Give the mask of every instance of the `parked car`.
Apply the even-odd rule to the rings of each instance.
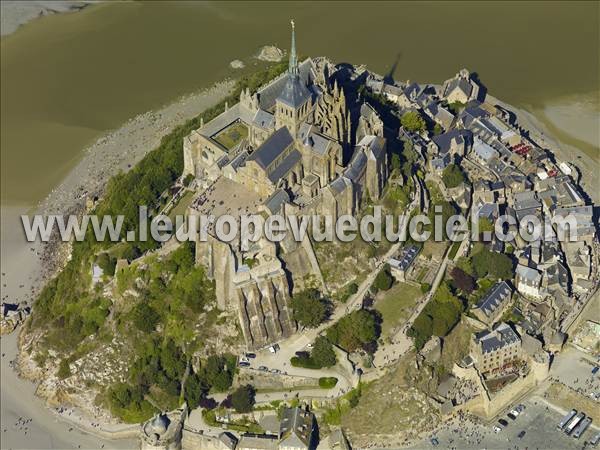
[[[520,433],[519,431],[518,438],[521,439],[525,436],[526,432],[525,430],[522,430]]]
[[[523,404],[519,404],[515,409],[520,413],[526,409],[525,405]]]
[[[241,367],[249,367],[250,365],[250,363],[246,361],[240,361],[238,365]]]
[[[495,425],[493,429],[495,433],[499,433],[502,429],[502,428],[496,425]]]
[[[269,347],[269,351],[272,353],[276,353],[280,348],[278,344],[275,344]]]
[[[245,354],[246,358],[250,358],[252,359],[256,358],[256,354],[254,353],[247,353]]]
[[[516,409],[511,410],[510,413],[513,414],[517,418],[520,413],[520,411],[515,408]]]
[[[432,437],[430,440],[430,441],[433,446],[437,446],[439,445],[439,441],[436,437]]]
[[[298,351],[294,354],[299,358],[308,358],[310,355],[310,353],[306,351]]]
[[[516,421],[517,416],[513,414],[513,412],[512,411],[507,414],[507,415],[510,419],[514,421],[515,419]]]
[[[265,366],[261,366],[257,368],[259,369],[257,370],[262,371],[268,371],[268,368]]]
[[[591,370],[592,374],[596,374],[600,369],[600,367],[599,366],[595,366],[592,370],[592,372]]]
[[[507,421],[504,419],[499,419],[498,421],[503,427],[507,427],[509,425],[508,421]]]

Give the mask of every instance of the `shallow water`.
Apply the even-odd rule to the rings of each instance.
[[[139,113],[153,109],[185,93],[205,87],[234,72],[227,66],[234,59],[242,59],[252,68],[252,57],[262,45],[273,44],[288,48],[290,17],[296,20],[298,49],[302,55],[327,55],[338,61],[364,63],[379,73],[392,73],[397,79],[439,82],[465,67],[477,72],[492,94],[510,103],[540,107],[554,99],[576,94],[587,95],[598,90],[599,69],[599,4],[594,2],[424,3],[403,2],[235,3],[157,2],[147,3],[122,2],[92,6],[81,12],[47,17],[32,22],[1,41],[1,200],[3,204],[30,203],[42,199],[76,163],[85,145]]]

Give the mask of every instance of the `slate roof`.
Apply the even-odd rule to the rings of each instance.
[[[367,153],[371,153],[374,158],[378,159],[382,154],[385,150],[384,145],[385,140],[381,137],[372,135],[368,135],[363,137],[357,145],[367,150]]]
[[[265,207],[273,214],[278,213],[281,209],[283,204],[289,202],[290,198],[287,192],[282,189],[278,189],[267,199],[265,203]]]
[[[533,209],[541,208],[541,204],[537,197],[535,191],[523,191],[515,194],[514,199],[514,209],[517,211]]]
[[[425,112],[429,114],[433,118],[439,120],[446,127],[450,127],[455,117],[450,111],[439,105],[435,102],[431,102],[426,108]]]
[[[250,162],[252,160],[257,162],[264,170],[288,147],[293,144],[293,139],[288,130],[287,127],[282,127],[276,131],[251,154],[248,159]]]
[[[282,90],[276,100],[294,108],[298,108],[311,98],[311,93],[305,84],[300,78],[301,77],[290,74]]]
[[[366,167],[367,161],[367,157],[365,153],[361,148],[355,154],[350,163],[347,169],[344,173],[345,176],[354,182],[357,182],[362,174]]]
[[[268,178],[275,184],[282,178],[287,175],[290,170],[301,160],[302,156],[299,150],[292,150],[274,170],[268,174]]]
[[[269,450],[277,450],[278,448],[277,440],[275,436],[265,435],[246,435],[241,436],[240,440],[237,446],[238,449]]]
[[[261,109],[269,111],[274,107],[276,100],[283,90],[288,80],[288,74],[286,73],[273,81],[258,91],[259,105]],[[313,61],[309,58],[304,61],[298,66],[299,78],[303,86],[308,85],[312,79],[311,72],[313,65]]]
[[[313,428],[314,428],[314,418],[313,414],[298,407],[287,408],[283,411],[280,426],[280,446],[288,448],[308,448],[311,444]]]
[[[344,176],[340,176],[330,183],[330,187],[337,193],[339,194],[343,192],[351,183],[351,182],[348,178]]]
[[[446,96],[456,89],[458,89],[462,92],[467,96],[470,96],[473,88],[469,81],[463,78],[455,78],[449,83],[446,92]]]
[[[538,270],[531,268],[521,264],[518,264],[516,270],[516,274],[519,278],[521,282],[522,281],[529,285],[539,285],[540,280],[541,276]]]
[[[238,103],[237,103],[210,121],[204,124],[205,125],[197,130],[203,136],[211,138],[230,125],[238,120],[240,120],[246,124],[250,124],[252,121],[254,116],[254,112]]]
[[[510,326],[505,323],[500,323],[493,331],[485,330],[475,334],[475,339],[481,347],[482,353],[487,353],[498,350],[504,347],[515,343],[520,342],[520,338],[514,330]]]
[[[332,140],[326,137],[315,131],[315,127],[311,125],[304,123],[301,127],[299,131],[299,136],[305,146],[310,147],[312,150],[314,152],[321,156],[325,155],[331,144]]]
[[[449,152],[452,144],[452,140],[455,139],[458,144],[461,145],[472,138],[472,133],[467,130],[462,130],[454,129],[452,130],[432,137],[433,142],[437,145],[439,153],[444,153]]]
[[[495,283],[492,287],[477,304],[476,307],[482,311],[488,317],[492,316],[497,310],[501,308],[510,297],[512,293],[512,288],[504,281]]]
[[[411,265],[415,259],[418,254],[420,249],[417,246],[411,245],[404,249],[400,258],[398,259],[394,258],[390,258],[388,262],[390,266],[394,268],[402,271],[406,271]]]
[[[262,129],[268,130],[274,126],[275,120],[274,115],[266,111],[259,109],[256,113],[253,119],[252,124]]]
[[[496,203],[484,203],[480,208],[478,212],[478,217],[484,217],[492,221],[499,216],[499,205]]]

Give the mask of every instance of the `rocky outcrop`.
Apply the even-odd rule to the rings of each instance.
[[[262,47],[257,57],[260,61],[275,62],[280,62],[285,55],[284,51],[275,46],[268,45]]]

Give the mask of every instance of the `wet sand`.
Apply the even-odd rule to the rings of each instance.
[[[83,449],[115,448],[123,449],[138,448],[138,440],[108,440],[84,432],[75,427],[72,423],[66,420],[61,420],[56,413],[46,407],[43,401],[34,394],[35,386],[31,383],[18,377],[10,366],[10,361],[16,357],[17,347],[16,341],[17,337],[16,333],[0,338],[1,355],[2,404],[0,419],[0,438],[2,448],[53,449],[84,448]]]
[[[53,14],[79,11],[95,1],[26,1],[3,0],[1,3],[1,24],[0,28],[2,37],[13,33],[20,27],[38,18]]]

